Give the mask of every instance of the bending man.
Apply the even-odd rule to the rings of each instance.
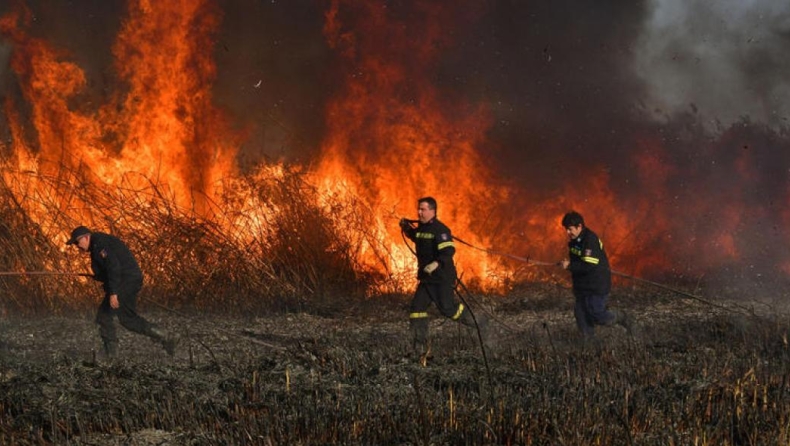
[[[136,313],[137,296],[143,285],[143,275],[135,258],[126,245],[117,237],[99,232],[93,232],[83,225],[73,230],[67,244],[76,246],[82,251],[90,253],[93,278],[102,283],[105,295],[97,312],[96,321],[99,325],[105,353],[109,357],[116,356],[118,341],[113,317],[117,316],[121,325],[130,331],[147,336],[160,343],[169,355],[174,355],[175,342],[162,332]]]

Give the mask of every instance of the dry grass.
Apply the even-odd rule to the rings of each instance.
[[[670,298],[645,303],[650,312],[635,309],[642,323],[642,335],[632,339],[621,328],[601,329],[599,344],[583,346],[577,343],[568,300],[558,301],[552,296],[532,295],[490,306],[497,316],[495,354],[491,358],[491,385],[472,332],[436,318],[432,324],[434,356],[425,369],[408,356],[406,302],[368,304],[330,318],[298,313],[245,319],[221,317],[158,315],[161,323],[182,335],[178,353],[172,360],[148,340],[122,332],[123,359],[107,362],[90,354],[98,345],[92,321],[78,318],[5,319],[0,326],[0,444],[264,444],[524,444],[745,445],[786,444],[790,441],[788,321],[784,318],[717,313],[695,304]]]
[[[300,309],[308,305],[329,304],[338,296],[355,299],[371,295],[380,289],[403,290],[411,283],[371,271],[359,262],[359,249],[364,241],[381,259],[389,256],[382,245],[369,234],[370,218],[353,203],[341,203],[328,197],[320,204],[316,202],[318,195],[297,169],[239,179],[223,186],[224,195],[212,201],[202,196],[204,210],[200,217],[194,210],[177,207],[173,198],[156,183],[129,174],[126,182],[138,187],[97,188],[87,172],[56,166],[54,175],[5,172],[14,184],[0,183],[0,198],[3,209],[0,218],[1,267],[7,271],[85,271],[88,267],[85,257],[64,248],[65,234],[79,224],[116,235],[125,241],[136,255],[146,276],[145,297],[170,307],[186,307],[242,314],[276,308]],[[84,279],[3,277],[0,281],[7,291],[0,298],[0,307],[10,311],[29,311],[34,308],[43,312],[91,308],[96,287]],[[267,211],[252,213],[250,206]],[[78,222],[73,215],[83,215]],[[39,209],[47,209],[43,217]],[[341,223],[344,231],[336,230]]]
[[[327,198],[316,204],[316,193],[298,171],[242,179],[211,203],[211,220],[172,205],[174,201],[155,181],[141,187],[95,188],[85,172],[56,168],[53,175],[27,173],[5,176],[17,182],[0,184],[0,267],[8,271],[84,271],[86,259],[62,248],[62,234],[81,222],[118,235],[136,252],[147,277],[140,309],[151,315],[152,303],[180,311],[152,316],[155,321],[179,334],[181,341],[176,358],[169,358],[149,341],[122,331],[123,359],[107,362],[95,356],[99,344],[91,317],[99,291],[95,284],[77,278],[8,276],[0,278],[0,316],[0,344],[0,444],[515,444],[754,445],[790,443],[788,318],[764,306],[760,315],[742,311],[731,312],[667,295],[645,299],[638,288],[618,287],[614,302],[630,307],[643,321],[640,337],[630,337],[618,328],[602,331],[599,344],[580,346],[576,341],[568,291],[550,280],[536,286],[520,283],[509,297],[470,302],[476,310],[495,313],[498,344],[486,366],[471,332],[439,319],[433,322],[435,356],[425,369],[407,356],[406,299],[412,280],[368,271],[359,263],[359,246],[369,243],[384,262],[389,254],[367,230],[371,223],[357,205]],[[255,207],[278,210],[262,220],[248,213],[250,196]],[[36,205],[48,210],[45,218],[32,219],[31,211]],[[384,289],[396,291],[391,298],[366,299]],[[71,218],[78,207],[85,220]]]

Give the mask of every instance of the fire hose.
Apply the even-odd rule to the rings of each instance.
[[[748,311],[748,309],[736,304],[739,310],[735,310],[726,306],[716,303],[697,295],[673,288],[663,284],[618,271],[610,268],[609,271],[614,275],[659,288],[700,302],[704,304],[732,312]],[[489,254],[503,256],[515,260],[525,262],[528,264],[539,266],[559,266],[560,262],[550,262],[535,260],[527,257],[523,257],[478,247],[454,235],[453,239],[473,249],[485,252]]]
[[[24,272],[8,271],[0,271],[0,276],[71,276],[94,277],[94,274],[88,273],[57,271],[28,271]],[[162,309],[198,323],[201,321],[171,308],[151,298],[145,300]],[[251,339],[247,336],[236,334],[240,338],[252,342],[276,349],[285,350],[284,348],[260,341],[255,339]],[[216,362],[213,351],[204,343],[200,339],[195,339],[198,343],[209,351],[209,353]]]
[[[742,312],[753,313],[749,309],[737,304],[733,304],[738,310],[716,303],[697,295],[673,288],[663,284],[618,271],[610,268],[611,274],[668,291],[711,306],[731,312],[742,313]],[[453,239],[473,249],[484,252],[488,254],[505,257],[514,260],[524,262],[530,265],[541,266],[559,266],[560,262],[548,262],[534,259],[527,257],[517,256],[512,254],[479,247],[472,244],[453,234]],[[401,219],[410,224],[419,223],[419,220]],[[414,255],[416,254],[407,243],[407,245]],[[406,241],[404,236],[404,242]]]
[[[24,272],[4,271],[0,271],[0,276],[25,276],[29,275],[46,276],[54,276],[59,275],[74,276],[93,277],[93,274],[87,273],[70,272],[56,271],[30,271]]]

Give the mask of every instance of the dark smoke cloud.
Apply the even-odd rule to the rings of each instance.
[[[746,115],[754,122],[763,122],[775,128],[786,127],[790,118],[790,80],[787,76],[790,66],[787,51],[790,46],[790,3],[767,0],[740,1],[736,0],[704,1],[655,0],[650,3],[650,11],[636,45],[634,62],[635,72],[648,85],[647,103],[656,110],[658,118],[692,109],[710,127],[728,126]]]
[[[551,2],[530,2],[508,1],[492,2],[487,13],[471,30],[459,30],[461,42],[451,56],[453,64],[448,67],[446,78],[455,80],[455,88],[470,91],[481,100],[489,102],[493,108],[495,122],[491,139],[498,144],[504,172],[509,175],[533,179],[537,184],[554,186],[565,179],[562,172],[597,161],[614,168],[620,165],[628,143],[623,137],[624,130],[639,124],[634,121],[633,110],[642,91],[642,84],[630,72],[631,45],[639,35],[644,11],[640,3],[631,1],[591,2],[566,0]]]
[[[224,20],[216,51],[218,77],[215,91],[217,103],[232,114],[239,130],[248,135],[240,154],[240,163],[246,167],[255,165],[263,156],[276,159],[303,160],[315,152],[323,133],[326,100],[333,90],[332,65],[333,60],[322,33],[325,2],[234,0],[222,2]]]
[[[108,95],[115,86],[111,48],[119,28],[125,6],[123,0],[80,0],[76,2],[51,0],[21,1],[31,12],[31,21],[26,31],[32,37],[45,39],[62,54],[64,60],[73,61],[85,71],[87,82],[86,94],[99,101],[99,96]],[[15,8],[17,2],[11,1],[0,4],[0,14],[4,14]]]
[[[0,92],[4,91],[4,86],[6,81],[7,73],[6,74],[11,50],[11,46],[1,43],[0,44]]]
[[[786,123],[789,88],[786,76],[790,63],[784,55],[790,41],[790,3],[765,0],[712,2],[671,0],[594,2],[575,0],[540,2],[502,0],[483,3],[479,21],[456,28],[449,22],[447,31],[457,43],[443,54],[442,70],[436,74],[437,88],[491,105],[495,123],[491,135],[506,175],[533,176],[549,182],[567,169],[569,154],[580,164],[597,159],[612,167],[620,167],[631,145],[627,133],[653,125],[657,113],[663,122],[692,110],[692,118],[726,127],[743,116],[776,127]],[[248,134],[242,157],[307,155],[318,146],[324,127],[324,106],[333,89],[336,58],[327,47],[322,31],[326,3],[318,2],[261,2],[253,0],[222,1],[223,20],[215,51],[218,68],[216,102],[230,112],[239,129]],[[30,33],[48,38],[55,46],[65,49],[86,72],[90,88],[101,93],[114,88],[111,48],[126,6],[122,0],[82,0],[78,2],[37,0],[27,2],[35,17]],[[387,5],[400,14],[408,14],[408,1]],[[12,5],[0,6],[0,14]]]
[[[788,261],[785,248],[790,238],[780,229],[786,225],[790,160],[790,142],[787,121],[790,35],[789,4],[764,1],[687,2],[665,0],[638,2],[492,2],[487,14],[472,29],[464,30],[456,51],[449,53],[443,82],[491,104],[495,120],[488,149],[501,163],[500,172],[520,184],[524,191],[541,191],[546,200],[565,192],[569,183],[582,207],[590,176],[603,170],[611,177],[610,186],[633,224],[633,239],[642,239],[632,261],[651,254],[651,250],[668,254],[672,261],[670,276],[700,277],[723,288],[761,290],[765,292],[787,276],[779,267]],[[657,181],[638,163],[643,155],[658,158],[667,172]],[[722,234],[732,235],[732,246],[722,245]],[[670,221],[656,233],[655,222]],[[601,209],[581,209],[601,216]],[[529,213],[530,203],[518,203]],[[731,247],[740,254],[728,258]],[[591,224],[604,227],[603,218]]]

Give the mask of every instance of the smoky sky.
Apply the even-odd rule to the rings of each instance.
[[[657,115],[672,115],[684,110],[693,109],[708,126],[728,126],[745,115],[755,121],[764,122],[774,127],[786,126],[790,117],[788,101],[790,94],[790,61],[787,57],[787,50],[790,45],[790,3],[765,0],[682,1],[678,0],[657,0],[648,4],[649,11],[636,44],[633,64],[637,75],[647,86],[646,102],[653,106]]]
[[[640,125],[633,112],[637,100],[642,94],[642,84],[631,74],[629,63],[645,12],[640,2],[589,2],[564,0],[555,2],[493,2],[476,27],[462,36],[462,42],[452,55],[456,64],[447,70],[458,78],[491,105],[495,120],[491,141],[503,161],[503,170],[507,175],[536,179],[539,184],[561,180],[563,171],[596,162],[616,169],[628,142],[623,136],[625,130]],[[463,67],[472,67],[471,71],[463,72]]]
[[[453,43],[443,52],[435,78],[438,90],[490,106],[494,124],[490,132],[490,151],[503,159],[503,174],[551,178],[550,173],[565,169],[569,153],[579,163],[596,160],[614,168],[619,168],[631,142],[629,136],[684,116],[706,123],[707,129],[725,128],[743,117],[781,129],[787,122],[790,61],[784,56],[790,44],[790,3],[762,0],[721,2],[666,0],[591,2],[576,0],[537,2],[500,0],[481,2],[479,18],[458,28],[448,24]],[[223,16],[214,51],[218,69],[214,100],[247,137],[240,156],[253,159],[258,155],[271,157],[308,156],[318,146],[325,128],[325,104],[337,88],[334,66],[338,61],[326,44],[322,29],[327,2],[230,0],[220,2]],[[89,95],[101,96],[113,88],[111,48],[126,6],[120,0],[38,0],[26,2],[35,16],[30,33],[47,39],[56,47],[64,49],[87,73]],[[403,14],[409,14],[409,2],[383,2]],[[7,70],[6,51],[0,50],[0,61]]]

